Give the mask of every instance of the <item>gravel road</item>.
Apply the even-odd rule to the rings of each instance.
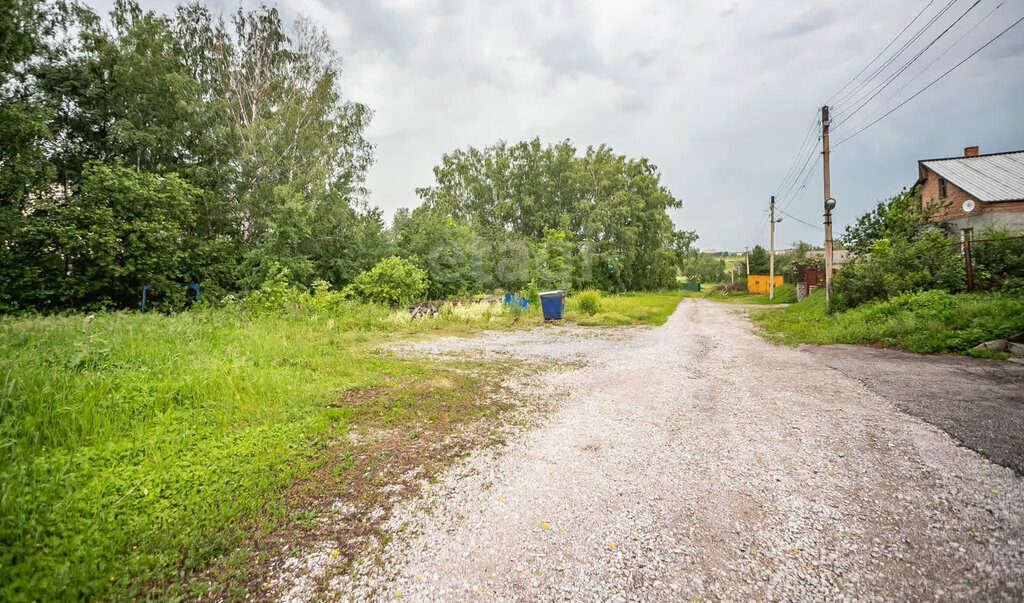
[[[767,344],[733,311],[705,300],[688,299],[662,327],[617,330],[553,328],[418,342],[409,352],[503,354],[541,365],[555,358],[578,361],[569,369],[533,376],[530,386],[555,401],[538,427],[523,432],[506,446],[476,454],[396,511],[387,527],[395,535],[380,559],[356,567],[354,582],[334,583],[342,598],[485,599],[576,599],[585,600],[913,598],[1020,599],[1024,594],[1024,481],[1014,473],[957,444],[946,432],[901,411],[858,381],[828,367],[813,353]]]
[[[830,345],[826,346],[800,346],[827,365],[863,383],[868,389],[890,401],[900,410],[919,417],[944,429],[962,444],[981,453],[994,462],[1007,466],[1024,476],[1024,364],[957,356],[928,356],[897,350],[851,345]]]

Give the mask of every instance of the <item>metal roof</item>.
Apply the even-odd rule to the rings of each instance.
[[[942,177],[983,202],[991,202],[1024,200],[1024,151],[1015,152],[943,159],[923,160],[922,164]]]

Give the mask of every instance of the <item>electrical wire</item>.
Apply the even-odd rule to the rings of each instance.
[[[954,5],[957,0],[950,0],[941,8],[938,13],[933,16],[908,40],[891,56],[877,68],[868,76],[864,80],[865,83],[872,81],[882,73],[894,62],[936,22],[940,18]],[[845,95],[834,101],[832,107],[838,111],[850,98],[857,94],[858,90],[852,87]]]
[[[822,225],[810,223],[788,213],[784,211],[777,209],[776,211],[796,221],[806,225],[823,231],[825,229]]]
[[[905,105],[948,75],[963,64],[993,43],[1024,20],[1023,16],[976,50],[912,95],[875,120],[869,123],[848,136],[837,142],[832,148],[836,148],[884,119]]]
[[[929,0],[927,3],[907,25],[867,64],[855,76],[829,97],[830,99],[834,99],[843,92],[846,88],[852,84],[862,75],[866,72],[868,68],[884,54],[921,16],[936,0]]]
[[[998,10],[1005,4],[1005,0],[991,10],[980,20],[964,33],[955,41],[912,78],[905,83],[895,92],[887,97],[877,108],[872,111],[862,123],[870,120],[890,102],[895,99],[907,88],[916,81],[923,75],[934,65],[953,49],[958,47],[965,38],[986,21]]]
[[[923,48],[908,61],[876,87],[864,101],[858,100],[859,103],[853,111],[847,114],[832,127],[837,130],[841,125],[849,120],[881,93],[886,88],[890,85],[916,61],[947,33],[954,27],[976,7],[980,4],[981,0],[975,0],[973,4]],[[862,95],[861,99],[865,99]]]
[[[788,209],[799,193],[806,186],[811,174],[813,174],[817,166],[821,160],[821,153],[817,153],[813,164],[809,164],[810,156],[804,167],[806,170],[806,177],[803,170],[798,174],[798,179],[794,180],[794,187],[791,187],[785,194],[778,197],[779,202],[785,201],[784,209]],[[799,186],[795,186],[797,182],[801,182]],[[804,180],[798,180],[802,175]],[[819,148],[815,146],[815,151]]]
[[[813,141],[815,128],[820,122],[819,114],[816,110],[808,129],[804,136],[796,154],[781,182],[774,189],[777,195],[786,186],[790,179],[795,177],[794,171],[800,163],[801,159],[804,155],[807,144]]]

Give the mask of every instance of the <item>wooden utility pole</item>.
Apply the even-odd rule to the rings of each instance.
[[[830,193],[829,133],[829,109],[827,105],[822,107],[822,123],[823,173],[825,217],[825,283],[827,312],[831,313],[832,305],[832,289],[833,255],[832,226],[831,210],[835,206],[835,202]]]
[[[971,232],[965,230],[963,233],[963,253],[965,261],[966,273],[966,278],[967,292],[974,292],[973,273],[971,250]]]
[[[770,201],[770,220],[771,224],[770,245],[770,258],[769,291],[769,299],[772,300],[774,292],[774,241],[775,219],[774,215],[775,205],[775,196],[773,194]]]

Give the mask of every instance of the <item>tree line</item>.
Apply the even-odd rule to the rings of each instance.
[[[384,223],[381,210],[368,204],[364,177],[373,160],[373,146],[364,136],[373,111],[342,95],[341,62],[322,29],[303,19],[288,25],[275,8],[240,9],[225,17],[198,3],[182,5],[169,15],[143,10],[132,0],[117,0],[108,20],[80,3],[10,0],[0,18],[5,43],[0,51],[0,302],[1,311],[124,308],[137,306],[142,285],[163,282],[198,282],[207,300],[250,291],[286,272],[290,281],[304,287],[318,280],[340,290],[383,259],[396,255],[428,272],[430,296],[466,295],[495,288],[596,287],[608,290],[652,289],[672,284],[681,253],[688,253],[695,234],[675,231],[666,211],[681,205],[661,183],[658,169],[646,159],[628,159],[601,145],[580,151],[567,141],[545,146],[538,140],[456,150],[440,159],[433,185],[416,191],[423,203],[414,210],[399,210],[391,226]]]

